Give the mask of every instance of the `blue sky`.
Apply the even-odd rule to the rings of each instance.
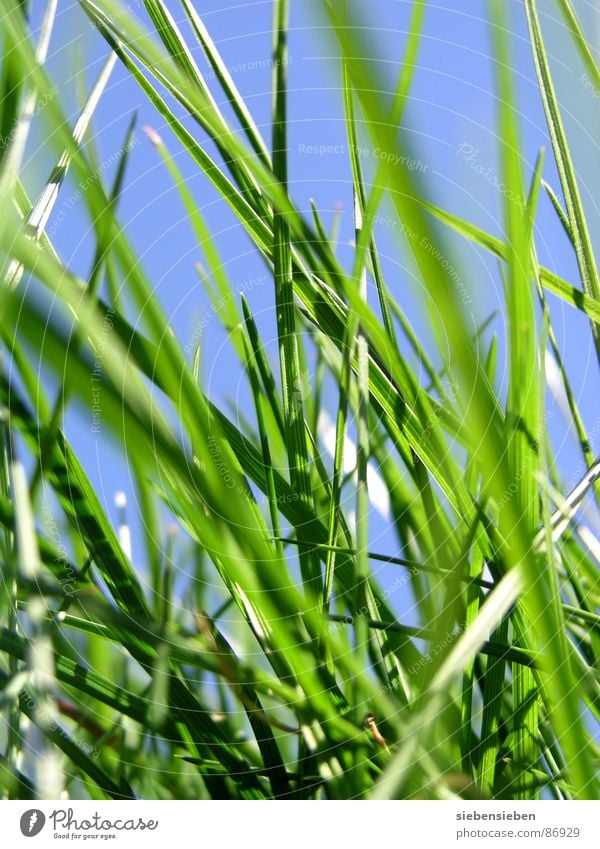
[[[184,348],[209,309],[194,267],[200,256],[178,197],[142,127],[147,124],[162,133],[211,225],[234,286],[245,287],[275,363],[277,355],[272,285],[258,256],[232,215],[171,136],[126,71],[117,66],[95,120],[103,173],[109,180],[132,112],[139,111],[138,129],[119,215],[148,272]],[[406,124],[414,157],[419,161],[427,194],[438,204],[502,236],[501,197],[494,181],[500,178],[496,149],[494,71],[485,2],[460,0],[451,4],[430,2]],[[290,191],[298,206],[308,214],[312,197],[328,223],[337,204],[343,207],[339,254],[346,263],[351,259],[351,178],[346,149],[336,47],[314,1],[292,0],[289,46]],[[261,130],[269,139],[270,89],[271,2],[199,2],[195,3]],[[599,239],[597,167],[598,106],[552,3],[546,3],[541,18],[553,63],[553,68],[595,242]],[[48,63],[69,114],[76,115],[76,81],[83,64],[88,87],[100,69],[107,48],[71,0],[62,3]],[[559,189],[527,40],[524,9],[518,0],[510,0],[509,7],[526,176],[530,176],[540,145],[548,146],[545,179]],[[599,383],[587,320],[550,297],[559,342],[596,450],[600,447]],[[129,472],[105,433],[91,436],[89,420],[72,407],[65,427],[111,517],[116,515],[112,497],[117,489],[130,490]],[[359,4],[365,25],[365,43],[376,47],[378,70],[391,87],[400,67],[411,4],[405,0],[371,0]],[[413,279],[409,256],[388,205],[382,206],[379,230],[388,283],[424,338],[428,339],[427,312]],[[224,404],[229,400],[248,411],[248,395],[217,319],[205,323],[203,369],[210,396]],[[472,246],[451,238],[453,263],[472,295],[474,314],[480,321],[501,304],[501,283],[496,262]],[[65,262],[85,276],[93,247],[83,209],[69,201],[78,186],[73,182],[64,186],[54,212],[54,241]],[[574,258],[548,201],[542,197],[538,222],[538,249],[543,262],[572,282],[578,282]],[[33,196],[49,170],[48,146],[41,125],[30,146],[27,182]],[[554,406],[549,426],[566,478],[579,456]],[[372,547],[395,554],[395,540],[382,518],[373,516]],[[573,3],[588,32],[598,32],[598,17],[591,2]],[[130,505],[128,517],[134,528],[134,561],[140,553],[136,516]],[[170,7],[185,33],[189,32],[180,3],[172,0]],[[368,173],[377,163],[376,152],[367,148],[363,160]],[[130,0],[130,8],[144,20],[142,3]],[[502,337],[501,316],[493,326]]]

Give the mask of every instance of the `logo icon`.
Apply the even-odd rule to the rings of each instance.
[[[39,834],[45,825],[45,815],[40,809],[30,809],[22,814],[20,821],[20,828],[23,835],[27,837],[33,837]]]

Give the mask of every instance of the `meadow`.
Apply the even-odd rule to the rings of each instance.
[[[599,464],[579,382],[574,387],[564,347],[590,345],[593,372],[600,363],[600,285],[581,169],[574,161],[540,7],[537,1],[484,3],[493,67],[496,171],[469,140],[456,152],[467,175],[494,184],[502,207],[496,229],[487,231],[440,201],[439,181],[407,126],[429,3],[403,3],[398,76],[391,91],[377,60],[377,34],[367,39],[368,5],[331,0],[309,4],[316,29],[329,41],[345,137],[335,140],[316,122],[300,154],[342,158],[352,192],[352,244],[340,245],[339,214],[298,205],[290,188],[291,37],[295,3],[273,0],[271,53],[227,64],[197,2],[78,0],[105,57],[91,85],[81,71],[75,121],[47,65],[61,11],[56,0],[34,3],[4,0],[0,14],[0,333],[0,793],[4,799],[593,799],[598,797]],[[180,204],[206,309],[187,337],[175,332],[157,280],[120,214],[127,197],[153,189],[151,172],[132,185],[127,175],[145,143]],[[533,80],[545,120],[533,166],[524,155],[511,21],[520,14],[526,28]],[[93,130],[100,111],[119,113],[109,80],[123,72],[156,119],[142,128],[132,112],[119,146],[101,153]],[[600,69],[572,0],[556,0],[568,63],[582,70],[593,109],[600,94]],[[453,250],[455,238],[493,259],[501,308],[491,318],[479,309],[484,281]],[[540,261],[542,203],[550,210],[573,264],[573,277],[564,277]],[[132,491],[107,496],[93,482],[95,436],[112,446],[99,459],[126,468]],[[257,122],[236,81],[251,71],[269,75],[272,110],[268,127]],[[260,270],[233,274],[226,239],[213,231],[218,207]],[[556,454],[551,396],[558,397],[577,458],[567,468]],[[88,269],[68,260],[69,213],[84,218]],[[32,137],[51,166],[33,189],[27,162]],[[556,305],[582,318],[581,335],[568,339],[555,327]],[[218,325],[234,372],[222,368],[216,348],[203,342]],[[386,259],[392,244],[408,258],[402,275]],[[163,250],[177,252],[167,222],[159,220]],[[416,300],[428,332],[412,320]],[[204,185],[218,200],[205,209]],[[77,409],[79,430],[65,424]]]

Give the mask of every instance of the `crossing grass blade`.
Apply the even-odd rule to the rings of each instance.
[[[2,168],[0,179],[0,198],[4,204],[11,202],[15,183],[21,166],[37,100],[36,86],[32,86],[24,73],[26,67],[20,62],[13,39],[14,35],[5,33],[1,81],[1,136],[3,141],[1,158]],[[48,0],[42,21],[39,38],[35,50],[35,60],[42,66],[47,57],[52,32],[56,16],[58,0]]]

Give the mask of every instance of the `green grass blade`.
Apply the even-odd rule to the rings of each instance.
[[[240,94],[228,69],[221,57],[206,27],[197,11],[189,0],[181,0],[198,40],[202,47],[224,92],[252,146],[256,153],[262,160],[266,166],[270,167],[270,154],[245,102]]]
[[[274,279],[284,420],[286,428],[289,459],[290,483],[304,502],[310,504],[312,500],[304,419],[304,409],[299,345],[294,298],[289,228],[285,217],[277,211],[274,216],[273,249]],[[273,168],[275,176],[283,187],[287,187],[287,30],[289,9],[287,0],[276,0],[274,7],[273,140]],[[305,586],[309,597],[319,597],[321,575],[318,561],[312,554],[301,551],[300,556]]]
[[[580,25],[570,0],[557,0],[558,6],[588,74],[595,88],[598,95],[600,95],[600,70]]]
[[[584,292],[596,300],[600,300],[600,286],[592,244],[580,195],[574,165],[569,149],[542,35],[535,0],[526,0],[525,5],[531,43],[539,86],[549,131],[562,188],[572,237],[574,241],[579,269]],[[600,332],[594,323],[592,329],[598,357],[600,362]]]

